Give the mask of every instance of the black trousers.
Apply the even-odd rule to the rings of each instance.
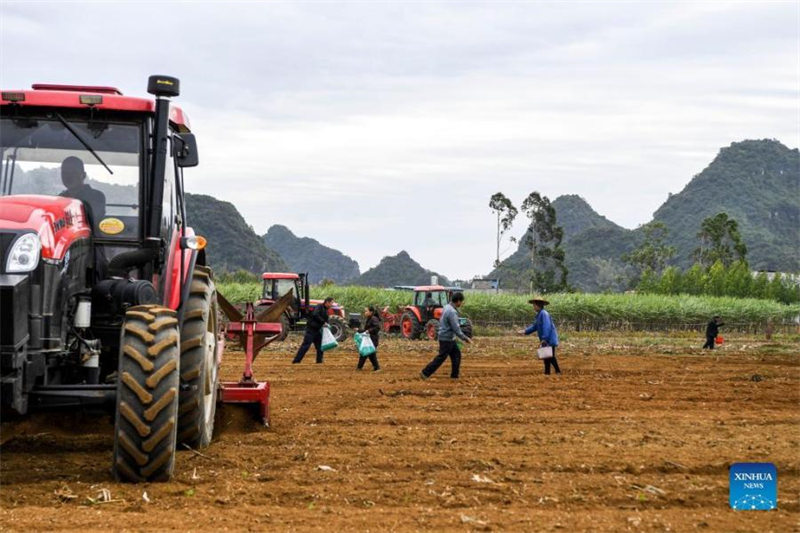
[[[321,330],[315,331],[306,329],[303,340],[293,361],[293,363],[300,363],[312,344],[313,344],[316,350],[316,363],[323,363],[323,352],[321,348],[322,332]]]
[[[544,359],[544,375],[550,375],[551,371],[551,364],[555,371],[557,375],[561,373],[556,358],[556,347],[552,345],[553,353],[553,358]]]
[[[713,336],[707,336],[706,338],[706,342],[703,346],[703,349],[712,349],[713,351],[715,344],[715,337]]]
[[[456,341],[445,341],[439,340],[439,350],[438,355],[421,371],[427,378],[435,373],[448,357],[450,357],[451,363],[451,378],[458,378],[461,358],[461,353]]]
[[[373,370],[378,370],[380,367],[377,357],[377,349],[376,352],[365,357],[359,356],[359,360],[357,365],[357,369],[362,369],[365,363],[368,358],[373,367]]]

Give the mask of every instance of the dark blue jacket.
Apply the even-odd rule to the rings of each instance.
[[[548,312],[543,308],[536,316],[534,321],[525,331],[525,335],[529,335],[535,331],[541,341],[545,341],[549,346],[557,346],[559,341],[556,329]]]

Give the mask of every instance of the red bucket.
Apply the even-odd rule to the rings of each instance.
[[[715,339],[715,344],[719,345],[723,344],[724,340],[722,336],[717,336]]]

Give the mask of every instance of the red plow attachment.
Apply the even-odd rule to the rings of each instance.
[[[259,420],[266,426],[270,426],[270,385],[268,381],[256,381],[253,372],[253,363],[260,350],[278,338],[283,331],[279,320],[281,315],[292,300],[291,291],[269,307],[256,314],[254,304],[247,302],[243,313],[218,293],[217,296],[220,307],[229,320],[226,327],[226,334],[237,336],[245,351],[245,363],[242,378],[237,382],[221,382],[218,398],[224,403],[251,405],[257,407]]]

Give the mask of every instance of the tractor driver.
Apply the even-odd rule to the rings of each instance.
[[[427,316],[432,316],[433,310],[438,304],[433,298],[431,292],[426,292],[425,297],[423,301],[423,306],[425,310]]]
[[[86,209],[90,225],[94,228],[96,224],[105,217],[106,199],[104,194],[98,190],[85,183],[86,175],[83,162],[80,158],[73,156],[69,156],[62,161],[61,168],[61,178],[66,190],[62,191],[58,196],[75,198],[82,201]]]

